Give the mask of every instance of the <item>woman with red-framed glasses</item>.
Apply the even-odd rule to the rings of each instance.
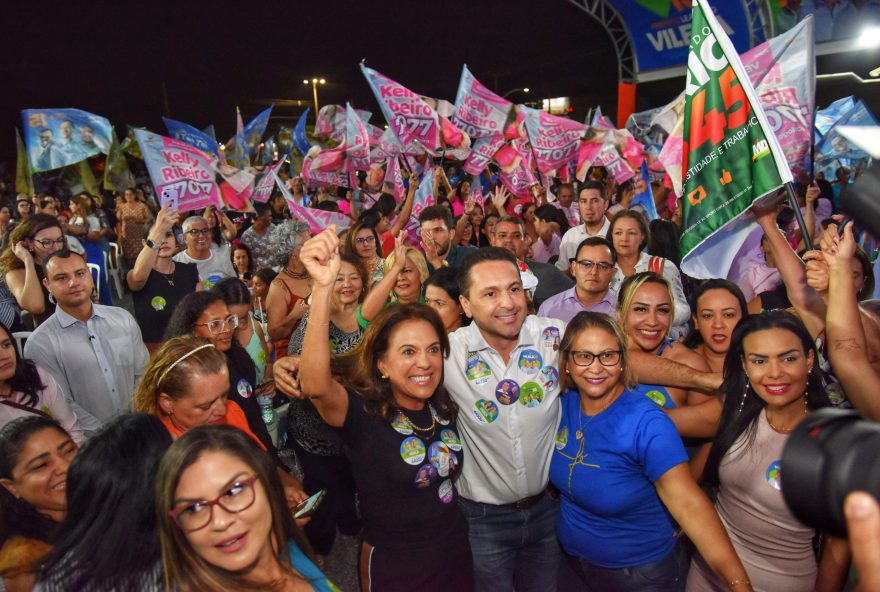
[[[244,433],[230,426],[202,425],[187,431],[169,448],[160,465],[156,481],[157,508],[166,587],[179,592],[210,590],[313,590],[317,592],[331,592],[337,590],[313,563],[307,541],[288,510],[280,480],[269,457]]]

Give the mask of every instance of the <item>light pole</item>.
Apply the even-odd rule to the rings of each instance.
[[[521,91],[524,93],[529,93],[530,89],[527,87],[522,87],[520,88],[515,88],[508,91],[501,96],[506,99],[509,95],[510,95],[516,92]]]
[[[322,85],[326,84],[326,80],[323,78],[313,78],[310,80],[304,79],[303,83],[307,85],[311,84],[313,92],[315,112],[316,119],[318,114],[319,109],[317,87],[319,84]]]

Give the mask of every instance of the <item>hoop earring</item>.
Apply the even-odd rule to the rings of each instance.
[[[54,298],[54,295],[50,292],[52,291],[47,291],[48,293],[48,299],[50,303],[55,304],[56,304],[56,302]]]
[[[746,384],[741,400],[738,411],[738,415],[742,413],[745,404],[749,389],[750,385],[747,379]]]

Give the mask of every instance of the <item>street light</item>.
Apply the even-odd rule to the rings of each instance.
[[[522,87],[520,88],[515,88],[508,91],[502,95],[502,98],[506,98],[510,95],[516,92],[521,91],[524,93],[529,93],[530,89],[527,87]]]
[[[311,80],[305,79],[303,81],[304,84],[307,85],[311,84],[313,90],[313,94],[315,110],[315,117],[317,118],[318,113],[319,109],[318,101],[317,86],[326,84],[326,80],[323,78],[312,78]]]

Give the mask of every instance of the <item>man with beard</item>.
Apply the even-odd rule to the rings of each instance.
[[[424,208],[419,215],[421,239],[421,246],[429,265],[429,269],[431,273],[442,267],[458,267],[466,256],[475,250],[475,247],[468,245],[455,245],[453,241],[455,234],[455,228],[451,212],[446,207],[434,205]]]

